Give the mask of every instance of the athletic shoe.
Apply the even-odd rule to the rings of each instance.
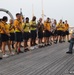
[[[26,52],[28,51],[24,49],[24,52]]]
[[[27,50],[28,51],[30,51],[28,47]]]
[[[47,46],[51,46],[53,44],[50,43],[48,44],[47,45]]]
[[[23,47],[21,44],[20,47]]]
[[[12,49],[14,49],[14,44],[12,44]]]
[[[43,42],[42,46],[45,47],[45,44]]]
[[[19,53],[23,53],[23,51],[19,51]]]
[[[0,60],[2,60],[2,57],[0,57]]]
[[[40,46],[37,47],[41,48],[44,47],[42,46],[44,45]]]
[[[13,52],[11,52],[10,55],[11,56],[15,55],[15,53]]]
[[[70,43],[70,40],[67,41]]]
[[[36,49],[39,47],[37,45],[33,47]]]
[[[27,47],[25,50],[24,48],[24,52],[30,51],[29,50]]]
[[[59,43],[62,43],[62,41],[59,41]]]
[[[34,48],[34,46],[30,47],[31,50],[35,49]]]
[[[35,45],[38,45],[36,42]]]
[[[48,46],[46,43],[44,46]]]
[[[63,42],[65,42],[64,40]]]
[[[3,51],[1,50],[0,50],[1,53]]]
[[[57,40],[56,41],[55,39],[54,44],[57,44]]]
[[[10,56],[6,54],[5,54],[1,57],[6,58]]]

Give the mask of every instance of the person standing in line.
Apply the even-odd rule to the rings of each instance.
[[[66,19],[65,21],[66,33],[67,40],[69,43],[69,25]]]
[[[9,39],[10,36],[9,31],[9,25],[7,23],[8,19],[7,16],[3,16],[2,20],[0,24],[1,28],[1,35],[2,47],[3,57],[7,57],[10,56],[6,54],[5,49],[6,43],[7,43],[10,54],[10,55],[14,55],[13,54],[11,50]]]
[[[31,35],[31,48],[32,48],[35,49],[33,48],[37,45],[36,42],[37,34],[37,30],[36,17],[34,15],[32,19],[30,22]]]
[[[21,51],[20,47],[22,40],[23,42],[22,35],[23,30],[22,25],[21,18],[21,14],[19,13],[16,14],[16,19],[14,21],[15,35],[15,51],[17,54],[22,53],[24,52],[22,51]]]
[[[2,45],[1,38],[1,25],[0,27],[0,50]],[[1,17],[0,19],[0,23],[2,21]],[[2,60],[2,56],[1,55],[0,60]],[[2,53],[2,50],[1,51]]]
[[[26,17],[26,20],[23,26],[24,33],[23,33],[24,45],[24,50],[25,52],[29,51],[29,47],[28,49],[29,45],[28,47],[28,41],[30,37],[30,26],[29,19],[30,18]]]
[[[37,25],[38,27],[38,41],[39,47],[43,47],[43,41],[42,43],[43,39],[43,34],[44,26],[42,22],[42,18],[40,18]]]
[[[51,27],[50,18],[46,18],[48,19],[44,22],[44,28],[45,32],[44,37],[45,35],[45,46],[50,45],[50,43],[51,37],[50,39],[51,35]]]
[[[14,20],[10,19],[9,27],[10,37],[10,44],[12,45],[12,49],[14,49],[14,45],[15,37],[14,33],[15,29],[13,25],[13,21]]]
[[[1,39],[1,25],[0,28],[0,52],[2,52],[1,48],[2,44]],[[0,17],[0,22],[1,24],[2,20]]]
[[[63,31],[63,35],[62,42],[65,42],[66,40],[66,29],[65,22],[63,22],[63,28],[64,26]]]
[[[63,32],[64,26],[62,20],[60,20],[60,21],[57,25],[57,27],[56,25],[57,31],[58,39],[59,43],[62,43],[63,36]]]
[[[52,31],[53,41],[56,45],[57,42],[57,34],[56,27],[57,23],[55,19],[54,20],[51,26]]]

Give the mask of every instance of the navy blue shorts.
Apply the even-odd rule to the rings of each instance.
[[[37,31],[35,30],[31,30],[31,39],[35,40],[37,36]]]
[[[50,36],[54,36],[54,32],[50,32]]]
[[[9,36],[5,34],[1,34],[1,42],[4,42],[9,41]]]
[[[24,32],[23,35],[23,39],[28,41],[30,37],[30,33],[28,32]]]
[[[23,41],[23,37],[22,32],[15,32],[15,42],[22,42]]]
[[[45,30],[44,36],[46,37],[50,37],[51,36],[51,32],[47,30]]]
[[[43,32],[39,31],[38,34],[38,38],[41,39],[43,38]]]
[[[0,35],[0,44],[1,42],[1,33]]]
[[[10,41],[15,41],[15,34],[14,33],[10,33]]]
[[[57,35],[62,36],[63,36],[63,31],[59,30],[57,30]]]
[[[57,36],[57,30],[54,31],[54,36]]]
[[[65,35],[69,35],[69,31],[64,32],[67,34]]]
[[[66,36],[66,31],[63,31],[63,36]]]

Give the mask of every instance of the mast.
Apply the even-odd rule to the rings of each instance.
[[[22,12],[22,8],[20,8],[20,14],[23,15]]]
[[[34,5],[32,3],[32,18],[34,15]]]
[[[42,18],[44,22],[44,11],[43,4],[43,0],[42,1]]]
[[[21,20],[22,23],[24,20],[23,13],[22,12],[22,8],[20,8]]]

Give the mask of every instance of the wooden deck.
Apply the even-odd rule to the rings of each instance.
[[[65,51],[68,51],[68,45],[70,44],[66,43],[61,43],[63,44],[54,44],[54,45],[42,48],[29,51],[29,52],[13,56],[9,57],[10,58],[5,58],[2,60],[0,60],[0,75],[74,75],[74,54],[70,55],[65,53],[67,52]]]

